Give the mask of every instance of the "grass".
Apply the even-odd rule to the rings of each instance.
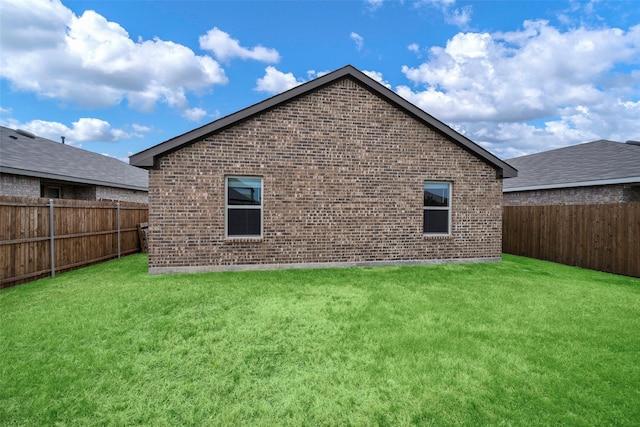
[[[585,425],[637,425],[640,418],[640,280],[511,256],[496,264],[248,272],[147,276],[145,256],[136,255],[0,291],[0,425],[155,425]]]

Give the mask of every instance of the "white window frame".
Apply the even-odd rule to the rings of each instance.
[[[264,199],[264,179],[260,176],[250,176],[230,175],[225,177],[225,190],[224,194],[225,200],[225,237],[231,239],[259,239],[263,237],[264,223],[263,213]],[[260,179],[261,190],[260,205],[229,205],[228,201],[229,179]],[[229,217],[229,209],[260,209],[260,235],[229,235],[228,225]]]
[[[452,192],[453,188],[452,182],[444,181],[425,181],[422,186],[423,192],[423,198],[424,196],[424,189],[427,184],[448,185],[448,206],[424,206],[424,198],[423,201],[423,236],[450,236],[452,228]],[[447,223],[448,227],[446,232],[424,232],[424,215],[427,210],[445,210],[448,212],[447,219]]]

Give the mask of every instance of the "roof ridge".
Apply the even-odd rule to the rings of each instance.
[[[630,145],[632,144],[627,144],[623,142],[614,141],[612,140],[601,139],[597,140],[579,143],[565,146],[556,148],[550,150],[546,150],[520,156],[513,157],[505,160],[510,161],[517,159],[522,159],[522,158],[548,154],[556,152],[562,150],[572,149],[574,148],[581,147],[598,143],[611,143],[623,145]]]

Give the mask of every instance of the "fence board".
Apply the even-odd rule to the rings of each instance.
[[[503,252],[592,269],[631,276],[640,277],[640,203],[622,203],[620,204],[525,206],[504,206],[503,211]]]
[[[148,206],[144,204],[120,202],[120,224],[117,223],[117,203],[109,201],[88,201],[55,199],[54,204],[54,260],[56,272],[66,271],[117,257],[119,245],[121,256],[141,251],[138,236],[138,224],[148,222]],[[0,289],[6,287],[48,276],[51,270],[49,200],[40,198],[28,198],[0,196]],[[120,241],[118,246],[118,226],[120,230]]]

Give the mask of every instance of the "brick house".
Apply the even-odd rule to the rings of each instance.
[[[149,169],[149,273],[217,271],[223,270],[490,261],[500,261],[502,178],[517,175],[515,169],[350,65],[131,156],[131,164]]]
[[[146,203],[148,195],[148,172],[124,163],[120,160],[40,137],[26,131],[12,129],[0,126],[0,196],[39,197],[84,200],[108,200]]]
[[[619,142],[603,140],[590,142],[509,159],[508,163],[517,168],[519,176],[504,180],[503,206],[511,206],[602,204],[640,202],[640,143],[635,141]]]

